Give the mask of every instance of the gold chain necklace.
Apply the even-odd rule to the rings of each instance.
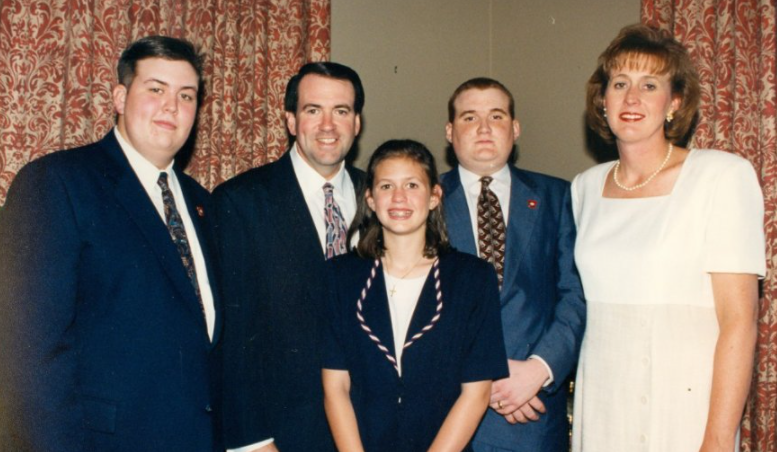
[[[640,183],[636,185],[629,187],[622,185],[618,178],[618,172],[620,165],[620,159],[616,163],[613,172],[613,179],[616,185],[620,188],[626,191],[633,191],[646,186],[649,183],[662,171],[668,162],[672,154],[673,150],[673,144],[669,143],[668,151],[665,158],[661,164],[647,179]]]
[[[392,287],[389,291],[390,297],[393,298],[396,292],[396,288],[398,283],[406,278],[423,259],[424,258],[423,254],[410,268],[405,274],[398,279],[394,277],[394,282]],[[388,265],[386,265],[386,273],[391,276],[388,272]]]

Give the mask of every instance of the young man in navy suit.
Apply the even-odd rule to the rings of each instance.
[[[486,78],[474,78],[460,85],[448,101],[449,121],[446,126],[446,135],[459,163],[457,167],[443,176],[444,206],[451,245],[462,251],[481,256],[494,264],[499,275],[503,325],[510,374],[508,378],[494,382],[489,410],[473,441],[475,452],[516,451],[564,452],[568,450],[567,394],[564,383],[576,362],[585,325],[585,306],[582,289],[574,261],[575,228],[571,209],[569,184],[563,180],[519,169],[508,162],[521,128],[514,114],[513,95],[498,81]]]
[[[319,331],[323,324],[319,317],[326,296],[325,263],[327,258],[345,251],[345,232],[356,212],[356,197],[364,173],[343,162],[360,130],[364,93],[359,76],[351,68],[335,63],[307,63],[288,83],[285,98],[286,124],[296,143],[278,161],[246,172],[221,185],[214,191],[217,213],[217,226],[225,304],[224,370],[224,429],[227,448],[237,451],[280,451],[284,452],[331,451],[334,447],[324,411]]]
[[[60,451],[190,451],[213,452],[221,449],[214,427],[211,351],[220,331],[218,305],[214,302],[207,222],[209,196],[206,190],[173,166],[175,157],[188,138],[196,117],[201,80],[201,59],[191,44],[177,39],[157,36],[139,39],[124,50],[118,64],[119,83],[112,91],[118,123],[101,141],[76,149],[56,152],[30,163],[17,175],[0,218],[0,341],[0,444],[1,450]]]

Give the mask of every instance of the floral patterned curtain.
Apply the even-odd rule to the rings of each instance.
[[[205,54],[205,99],[200,109],[194,153],[187,171],[209,189],[236,174],[276,159],[286,150],[286,135],[282,112],[286,80],[306,61],[320,61],[329,58],[330,36],[330,0],[107,0],[93,1],[71,0],[1,0],[0,5],[0,206],[4,203],[9,186],[18,170],[32,159],[59,149],[70,148],[98,140],[115,124],[110,90],[116,82],[116,62],[123,48],[132,41],[146,35],[161,34],[188,39]]]
[[[745,415],[742,432],[742,451],[777,452],[777,412],[777,250],[777,96],[776,83],[777,33],[775,0],[642,0],[642,22],[666,29],[687,46],[698,68],[702,84],[702,101],[699,125],[692,141],[694,147],[728,150],[749,159],[759,175],[765,197],[765,227],[767,243],[767,275],[763,282],[756,359],[756,369],[751,396]]]

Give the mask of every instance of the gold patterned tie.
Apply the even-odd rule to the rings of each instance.
[[[489,187],[494,178],[486,176],[481,179],[481,191],[478,198],[477,211],[478,239],[479,256],[493,265],[497,273],[500,290],[502,286],[504,275],[505,243],[506,238],[504,216],[498,198]]]

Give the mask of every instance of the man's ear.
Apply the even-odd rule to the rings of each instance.
[[[513,130],[514,136],[516,139],[520,136],[520,132],[521,130],[519,121],[517,119],[513,119]]]
[[[290,134],[293,136],[297,136],[296,125],[296,117],[294,113],[290,112],[285,112],[286,124]]]
[[[112,93],[114,108],[117,114],[123,115],[125,107],[127,95],[127,87],[122,84],[118,84],[113,88]]]
[[[448,143],[452,143],[452,132],[453,124],[450,122],[448,122],[445,127],[445,129],[446,139]]]

